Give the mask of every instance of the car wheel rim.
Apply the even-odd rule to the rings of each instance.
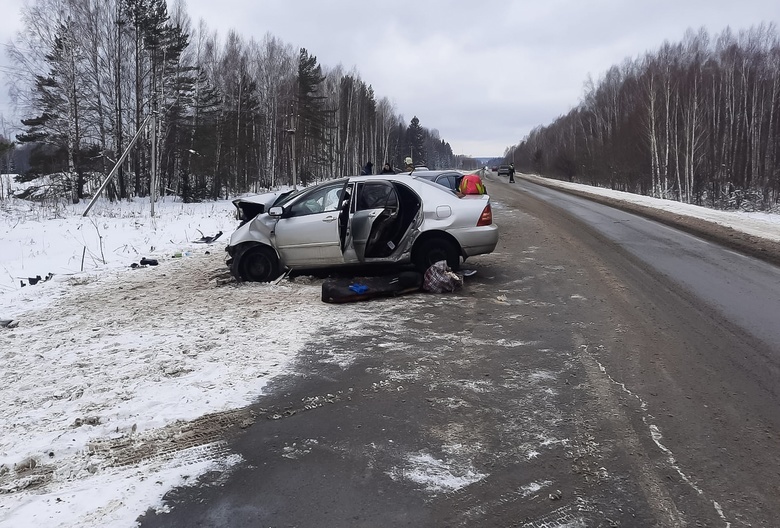
[[[427,265],[430,266],[438,262],[443,260],[448,262],[448,256],[446,251],[442,249],[438,248],[433,250],[428,253],[428,260]]]
[[[429,264],[429,265],[433,265],[433,264],[442,260],[446,260],[446,255],[441,252],[435,252],[430,255]]]
[[[248,277],[253,280],[260,281],[267,280],[271,267],[271,263],[267,256],[260,253],[254,253],[248,256],[247,263],[245,267],[245,270]]]

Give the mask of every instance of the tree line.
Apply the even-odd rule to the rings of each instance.
[[[763,24],[735,34],[729,28],[713,38],[703,28],[697,32],[689,30],[680,44],[664,43],[658,50],[609,69],[599,82],[588,81],[583,99],[578,106],[548,125],[535,128],[522,142],[506,150],[505,157],[521,169],[561,179],[690,203],[721,208],[773,208],[780,199],[780,47],[776,26]]]
[[[461,161],[435,129],[424,128],[415,116],[408,124],[386,97],[379,98],[356,70],[346,72],[341,65],[326,70],[307,49],[296,49],[268,33],[261,40],[247,39],[231,30],[223,40],[202,21],[194,28],[182,0],[174,0],[169,11],[165,0],[33,0],[22,9],[23,29],[10,51],[19,74],[15,77],[11,95],[27,113],[15,146],[31,145],[29,179],[42,174],[57,174],[60,190],[78,201],[93,192],[136,136],[138,141],[107,189],[111,199],[148,195],[154,183],[158,194],[178,194],[189,200],[212,199],[289,184],[310,182],[358,173],[367,160],[380,167],[386,160],[401,168],[405,156],[430,167],[450,167]],[[4,150],[14,145],[6,140]]]

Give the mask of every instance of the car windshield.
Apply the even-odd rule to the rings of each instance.
[[[274,203],[275,206],[283,206],[291,200],[300,195],[305,189],[298,189],[298,190],[290,192],[291,193],[281,198],[282,199]]]

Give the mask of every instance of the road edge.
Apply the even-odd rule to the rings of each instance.
[[[730,227],[694,217],[679,214],[589,192],[585,190],[577,190],[545,182],[543,177],[536,176],[531,178],[519,173],[517,176],[527,181],[635,214],[662,223],[723,246],[748,256],[762,260],[776,266],[780,266],[780,245],[771,240],[741,232]]]

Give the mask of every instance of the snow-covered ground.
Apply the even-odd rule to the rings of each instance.
[[[542,182],[546,185],[575,190],[623,201],[695,218],[725,226],[758,237],[776,241],[780,241],[780,214],[776,214],[761,212],[746,212],[720,211],[678,202],[637,195],[629,193],[539,177],[532,175],[522,175],[530,180]]]
[[[115,203],[99,202],[86,219],[82,214],[87,204],[44,206],[17,200],[0,201],[0,320],[13,320],[19,326],[0,329],[0,481],[0,526],[133,526],[136,518],[150,507],[161,507],[164,492],[211,469],[227,469],[238,461],[219,441],[222,426],[253,419],[237,411],[260,396],[271,379],[294,369],[297,352],[323,329],[338,327],[345,335],[360,332],[359,307],[320,303],[320,285],[301,280],[277,284],[217,284],[224,271],[224,245],[237,224],[230,201],[189,205],[170,199],[157,203],[153,219],[148,201]],[[780,215],[717,212],[693,206],[592,188],[598,193],[712,221],[780,242]],[[159,266],[132,267],[144,257],[158,260]],[[213,245],[198,243],[198,239],[224,233]],[[51,275],[51,279],[32,284],[29,279]],[[186,435],[197,426],[199,435]],[[347,354],[338,361],[350,362]]]

